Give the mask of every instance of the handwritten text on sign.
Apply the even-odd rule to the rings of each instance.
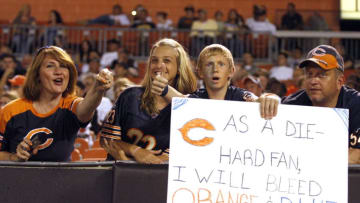
[[[280,105],[277,116],[271,120],[267,121],[260,118],[259,103],[177,98],[172,102],[171,134],[168,191],[168,203],[222,202],[227,203],[309,203],[347,203],[347,150],[348,144],[347,119],[348,111],[341,109]]]

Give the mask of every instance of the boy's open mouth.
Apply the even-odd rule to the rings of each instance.
[[[218,77],[212,77],[212,80],[217,81],[221,78]]]

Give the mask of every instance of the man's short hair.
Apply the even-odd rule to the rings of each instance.
[[[286,58],[288,58],[288,53],[282,51],[282,52],[279,53],[279,55],[282,55]]]

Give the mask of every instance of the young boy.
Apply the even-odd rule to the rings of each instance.
[[[233,58],[231,52],[225,47],[219,44],[213,44],[205,47],[201,52],[199,56],[196,70],[200,78],[204,81],[205,88],[198,90],[194,93],[187,96],[194,98],[201,98],[238,101],[255,101],[260,103],[261,118],[270,119],[277,115],[277,109],[280,99],[276,94],[262,94],[259,98],[252,93],[243,89],[235,87],[230,85],[230,81],[234,73],[235,68]],[[170,101],[172,97],[185,97],[183,95],[167,84],[168,82],[160,72],[153,82],[152,92],[157,95],[161,95]]]

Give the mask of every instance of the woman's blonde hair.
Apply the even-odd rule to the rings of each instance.
[[[75,94],[75,90],[78,74],[74,63],[70,56],[62,49],[60,47],[52,46],[47,46],[39,49],[36,55],[33,60],[31,65],[28,70],[26,76],[26,80],[23,89],[23,96],[27,99],[31,101],[36,101],[39,99],[42,87],[40,80],[40,68],[46,57],[49,56],[53,58],[61,64],[65,66],[69,69],[69,80],[68,85],[66,89],[62,95],[64,97]]]
[[[189,57],[187,53],[182,46],[176,41],[172,39],[164,38],[155,43],[152,47],[148,60],[146,73],[141,85],[145,88],[144,92],[141,99],[141,108],[151,115],[155,113],[159,113],[159,111],[156,107],[155,102],[155,95],[151,93],[151,89],[152,81],[150,68],[151,66],[151,59],[155,49],[159,47],[166,46],[170,47],[176,50],[177,56],[176,54],[176,59],[178,72],[174,81],[174,88],[183,94],[187,94],[191,93],[195,91],[197,86],[196,78],[192,69]]]
[[[225,57],[228,61],[229,65],[229,68],[235,68],[234,62],[232,54],[229,49],[222,45],[218,44],[213,44],[205,47],[200,53],[198,59],[196,70],[198,72],[199,70],[200,72],[203,67],[205,59],[216,54],[220,54]]]

